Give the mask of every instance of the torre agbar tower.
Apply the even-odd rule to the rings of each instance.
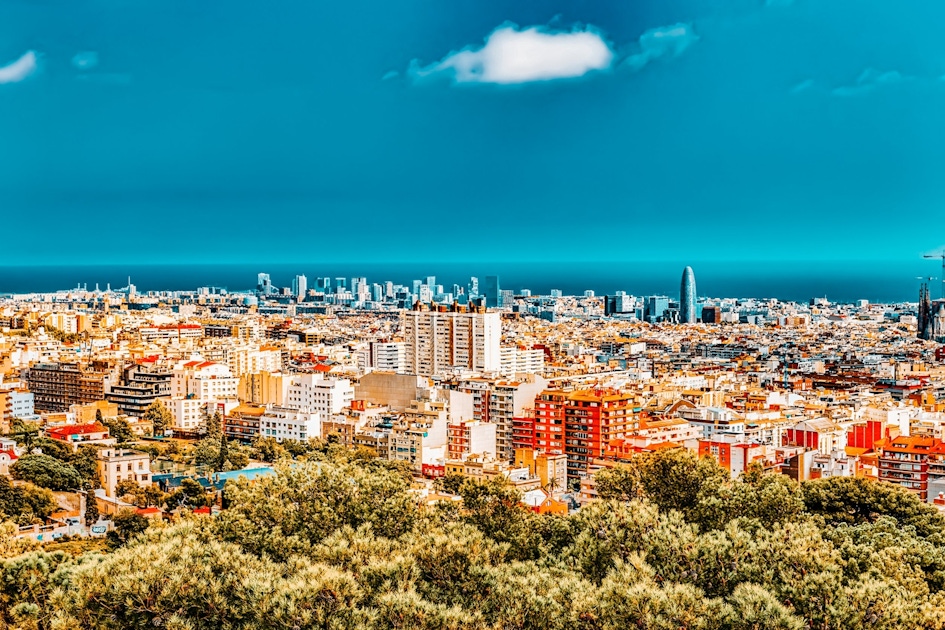
[[[687,266],[684,270],[682,275],[680,293],[680,323],[696,323],[698,320],[696,309],[696,286],[694,273],[691,267]]]

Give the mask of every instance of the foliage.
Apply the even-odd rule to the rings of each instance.
[[[181,482],[179,488],[165,495],[161,499],[168,510],[173,510],[179,508],[194,509],[194,508],[210,506],[213,500],[204,487],[194,479],[184,478]]]
[[[19,458],[10,468],[10,474],[15,479],[29,481],[41,487],[59,491],[80,489],[84,486],[82,477],[73,466],[48,455],[36,454],[30,454]]]
[[[143,415],[143,420],[151,423],[153,427],[153,435],[157,436],[164,435],[165,430],[171,428],[173,424],[173,414],[159,400],[155,400],[148,407]]]
[[[30,483],[19,484],[14,486],[7,477],[0,475],[0,520],[10,519],[21,525],[25,525],[44,521],[53,512],[57,509],[57,504],[51,492],[47,489],[38,487]]]
[[[569,516],[538,515],[521,507],[515,488],[500,480],[459,483],[463,507],[421,507],[411,489],[409,469],[320,443],[301,459],[279,461],[275,475],[226,484],[227,509],[214,518],[187,516],[174,525],[154,524],[132,512],[117,515],[107,554],[88,552],[72,560],[53,546],[37,552],[30,543],[12,541],[13,525],[0,526],[0,554],[5,582],[0,587],[0,626],[47,628],[323,628],[500,630],[789,630],[892,629],[945,630],[945,545],[938,517],[901,488],[854,480],[798,484],[754,468],[735,480],[709,462],[677,451],[648,455],[601,474],[604,498]],[[211,497],[198,482],[187,480],[167,498],[168,507],[195,507]],[[659,474],[678,485],[659,486]],[[122,483],[121,490],[134,494],[136,488]]]

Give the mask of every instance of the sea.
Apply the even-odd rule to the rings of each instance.
[[[81,285],[89,289],[123,288],[130,279],[139,293],[166,290],[193,290],[199,287],[218,287],[231,292],[249,291],[255,287],[258,273],[268,273],[275,287],[290,286],[295,275],[306,275],[311,289],[317,277],[343,278],[366,277],[369,284],[388,281],[409,286],[413,280],[434,276],[448,293],[455,283],[465,287],[472,276],[479,279],[480,292],[485,291],[485,276],[499,275],[501,288],[517,292],[526,288],[534,295],[548,294],[554,288],[566,295],[582,295],[589,290],[598,296],[623,291],[631,295],[679,295],[681,275],[686,264],[693,266],[700,298],[776,298],[784,301],[807,302],[814,298],[827,298],[830,302],[847,303],[865,299],[873,303],[917,302],[920,282],[929,282],[933,299],[939,298],[943,288],[940,261],[919,259],[899,261],[843,261],[729,262],[725,261],[529,262],[442,262],[410,263],[346,262],[203,264],[16,265],[0,266],[0,294],[65,291]]]

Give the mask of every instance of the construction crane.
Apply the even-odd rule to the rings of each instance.
[[[945,251],[934,254],[927,254],[923,255],[923,258],[928,259],[942,259],[942,291],[941,298],[945,301]]]

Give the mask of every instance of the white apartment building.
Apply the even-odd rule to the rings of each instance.
[[[367,348],[361,351],[359,358],[359,367],[364,374],[372,371],[380,371],[400,373],[406,373],[406,350],[404,342],[370,342]]]
[[[500,351],[500,373],[504,376],[511,376],[515,374],[538,374],[542,373],[544,369],[545,355],[544,351],[540,349],[531,349],[515,346],[502,347]]]
[[[183,431],[198,431],[207,416],[222,408],[225,414],[238,405],[238,391],[239,379],[233,376],[228,366],[218,363],[199,360],[180,361],[173,370],[171,382],[171,398],[159,399],[174,417],[174,428]]]
[[[97,453],[97,465],[101,485],[108,497],[115,498],[115,489],[119,482],[125,480],[135,481],[140,487],[148,487],[153,483],[150,466],[150,455],[141,451],[117,449],[103,449]]]
[[[226,352],[226,362],[233,376],[238,377],[248,374],[253,374],[263,372],[268,372],[272,373],[280,371],[282,367],[282,361],[281,350],[272,346],[245,346],[241,347],[228,348]]]
[[[326,378],[320,374],[298,374],[292,376],[287,390],[285,407],[318,413],[327,418],[339,413],[354,400],[354,389],[350,381],[346,379]]]
[[[270,406],[260,418],[260,437],[271,437],[280,442],[287,440],[306,441],[312,438],[321,437],[321,415],[317,412],[307,411],[277,406]]]
[[[501,322],[499,312],[471,312],[436,310],[414,310],[403,313],[403,332],[405,337],[406,361],[405,367],[408,373],[426,376],[460,370],[480,372],[498,372],[500,368],[500,352]]]
[[[234,377],[229,367],[219,363],[197,360],[178,363],[174,368],[171,383],[171,395],[175,397],[196,398],[200,400],[215,400],[236,399],[239,379]]]

